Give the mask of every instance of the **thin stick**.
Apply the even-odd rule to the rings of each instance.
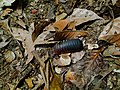
[[[50,62],[48,61],[46,65],[46,77],[47,83],[46,87],[47,85],[47,90],[50,90],[50,68],[49,70],[50,66]]]

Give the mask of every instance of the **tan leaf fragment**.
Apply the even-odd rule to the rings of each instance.
[[[31,78],[27,78],[29,79],[25,79],[25,81],[30,89],[31,88],[34,86],[34,85]]]
[[[67,25],[68,24],[68,20],[61,20],[56,22],[53,24],[53,25],[56,30],[56,31],[60,31],[64,30],[64,29]]]
[[[87,35],[88,33],[85,31],[63,31],[59,32],[56,32],[55,37],[54,39],[57,40],[63,40],[68,39],[72,39],[78,36],[78,37],[82,37]]]

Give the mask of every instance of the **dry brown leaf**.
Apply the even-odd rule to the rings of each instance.
[[[40,21],[35,27],[35,29],[32,34],[32,40],[35,41],[38,36],[42,33],[44,28],[51,23],[49,22],[51,21]]]
[[[62,31],[60,32],[56,32],[55,37],[54,39],[57,40],[63,40],[68,39],[72,39],[78,36],[81,37],[86,36],[88,33],[85,31]]]
[[[61,20],[54,23],[53,25],[56,30],[56,31],[60,31],[64,30],[68,23],[68,20],[64,19],[66,20]]]
[[[116,46],[120,47],[120,34],[117,34],[113,35],[109,35],[99,38],[102,40],[104,40],[110,43],[115,45]]]

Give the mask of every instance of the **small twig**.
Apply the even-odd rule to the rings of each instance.
[[[50,68],[49,70],[50,66],[50,62],[48,61],[46,65],[46,76],[47,82],[46,87],[47,85],[47,90],[50,90]]]

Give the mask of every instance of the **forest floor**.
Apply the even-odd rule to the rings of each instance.
[[[9,2],[5,0],[0,0],[0,90],[120,90],[120,0],[9,0]]]

